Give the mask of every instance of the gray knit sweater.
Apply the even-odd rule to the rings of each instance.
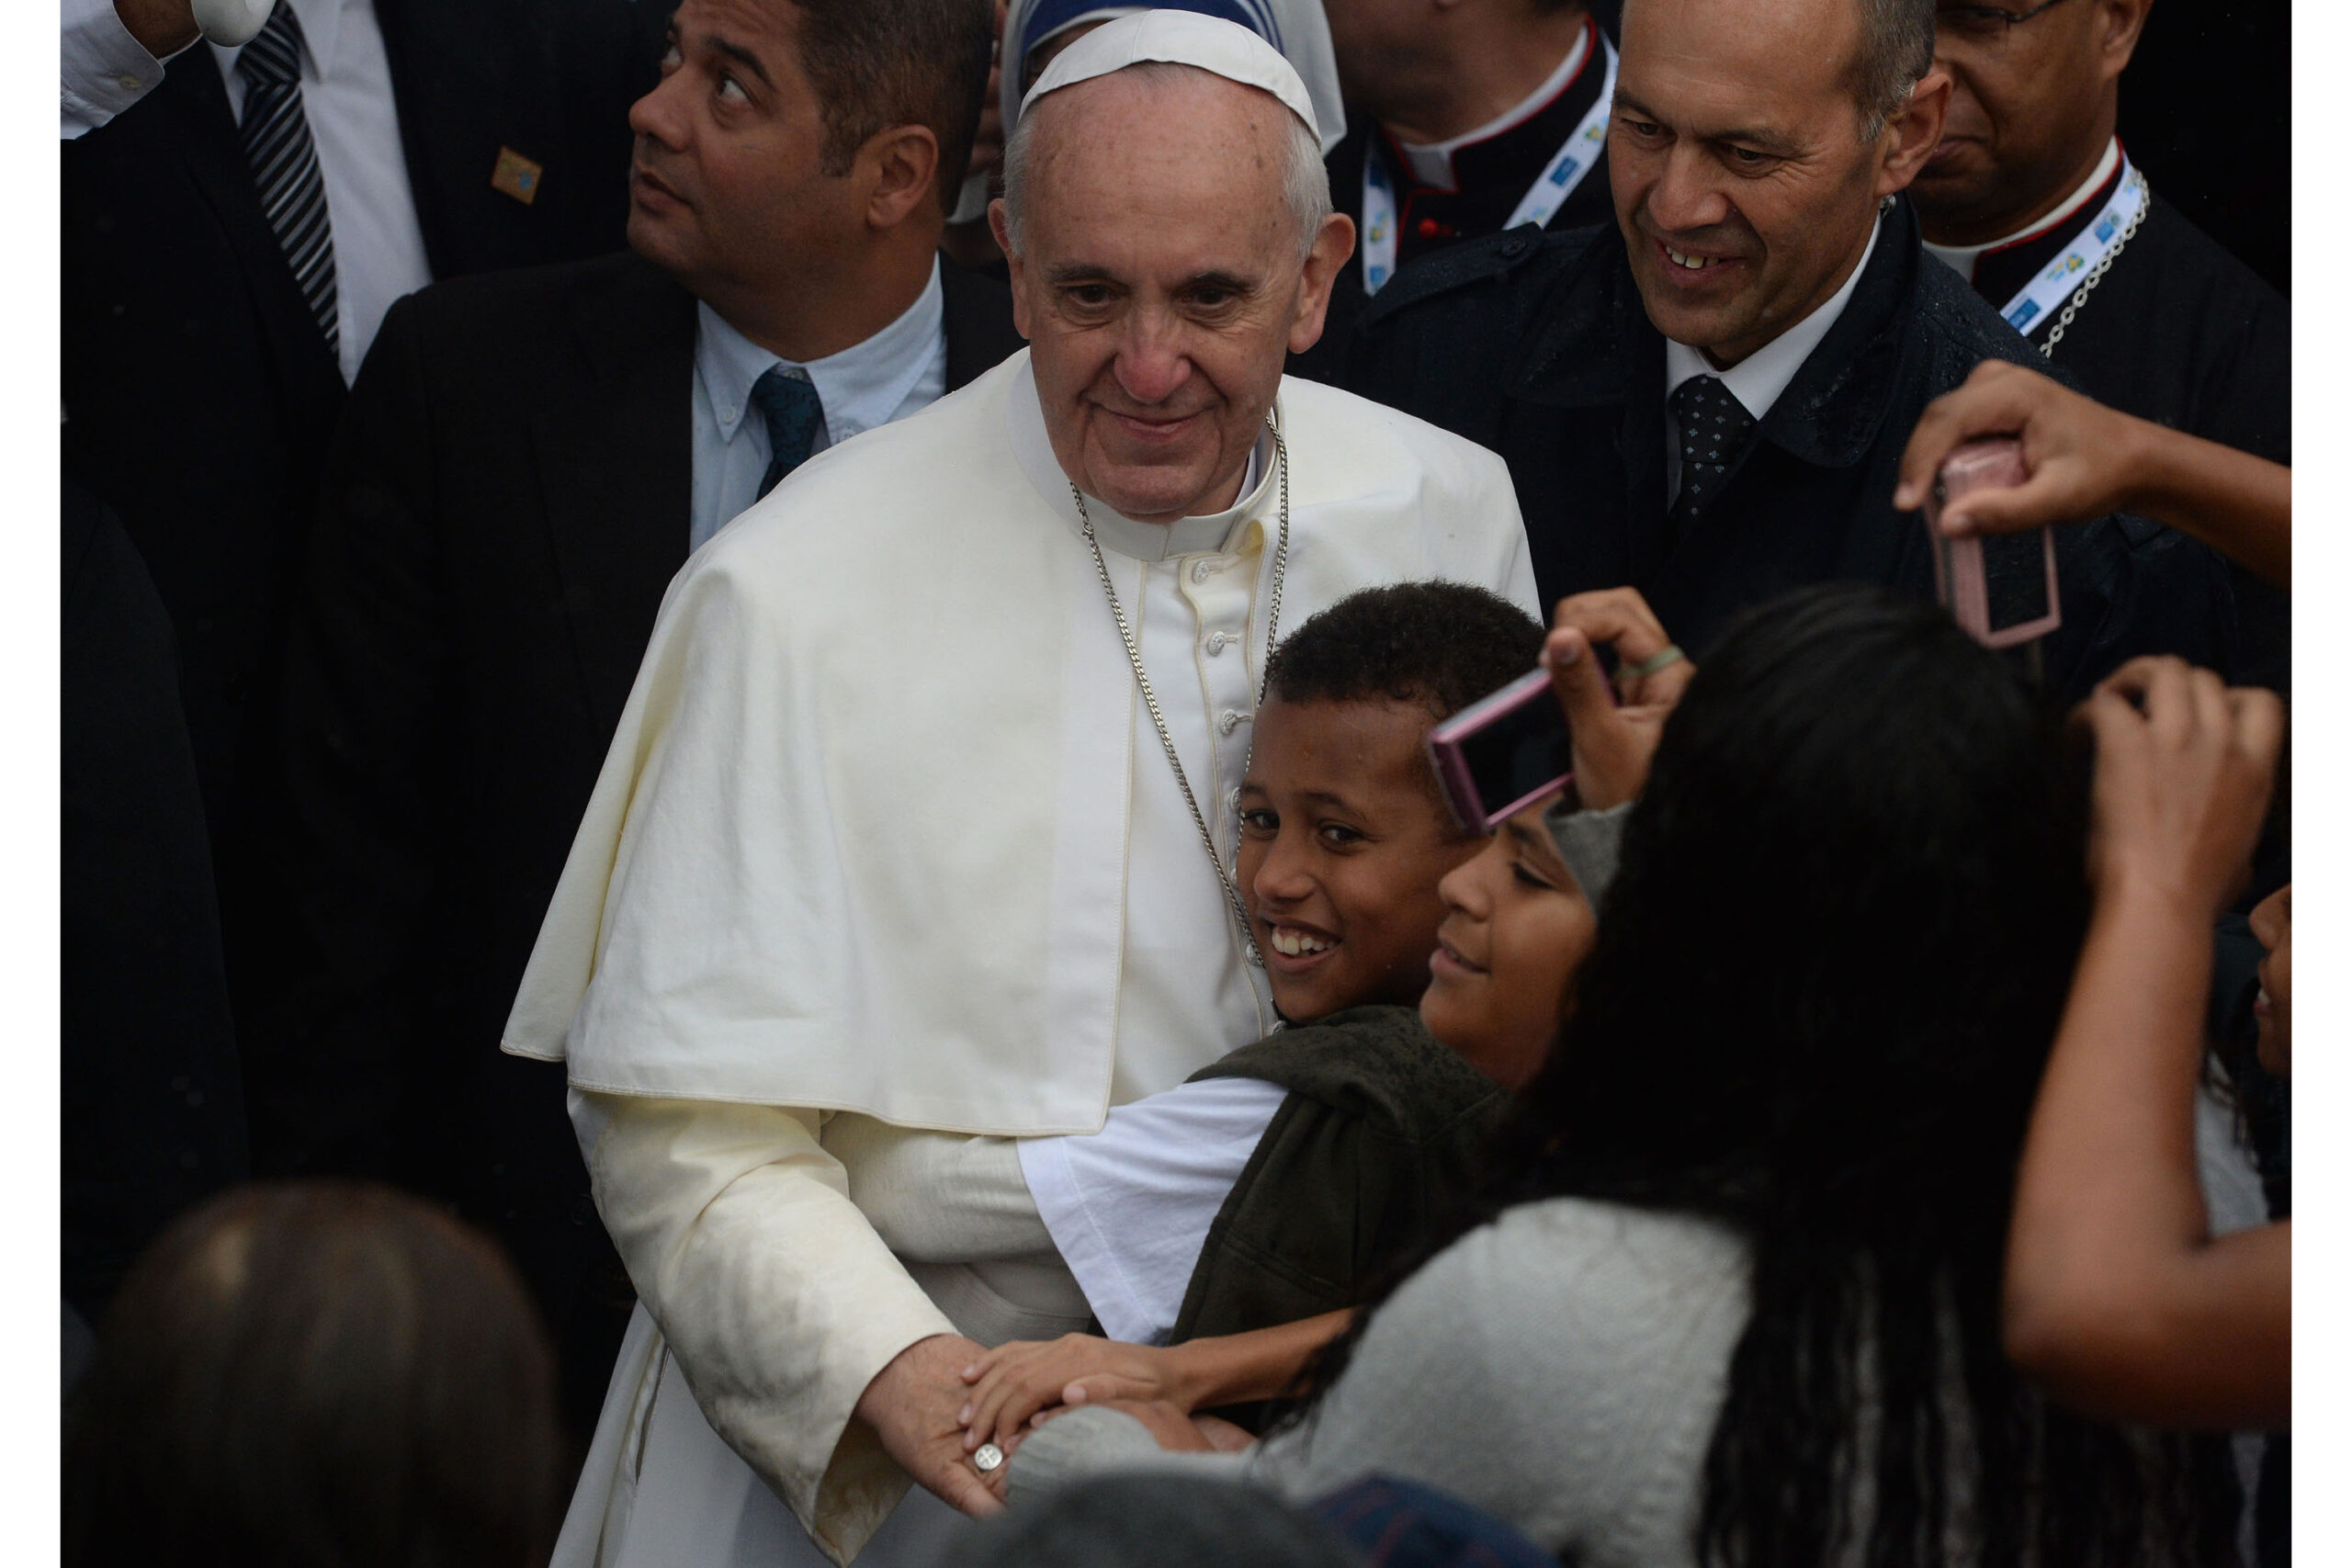
[[[1081,1407],[1040,1427],[1016,1452],[1008,1479],[1016,1503],[1083,1473],[1116,1469],[1180,1467],[1244,1475],[1299,1501],[1376,1472],[1427,1483],[1511,1522],[1545,1548],[1592,1568],[1678,1568],[1692,1562],[1702,1466],[1724,1393],[1729,1357],[1749,1314],[1745,1243],[1714,1223],[1569,1198],[1521,1205],[1459,1241],[1410,1278],[1376,1314],[1348,1368],[1310,1425],[1280,1432],[1241,1455],[1167,1454],[1127,1416]]]

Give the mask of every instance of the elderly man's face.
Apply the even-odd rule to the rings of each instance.
[[[1975,244],[2001,239],[2030,222],[2086,179],[2103,151],[2113,118],[2113,87],[2135,48],[2150,0],[2061,0],[2044,9],[2038,0],[1977,0],[1939,8],[1937,62],[1954,85],[1942,140],[1918,175],[1913,193],[1928,236],[1943,243]]]
[[[1319,336],[1331,278],[1352,242],[1348,220],[1332,217],[1304,263],[1282,182],[1290,115],[1272,96],[1203,72],[1181,71],[1154,81],[1128,71],[1077,84],[1040,102],[1028,160],[1023,251],[1008,243],[1017,326],[1029,341],[1042,409],[1059,466],[1080,488],[1136,520],[1165,523],[1230,505],[1290,352],[1310,346]]]
[[[1879,197],[1906,186],[1936,141],[1949,85],[1931,73],[1878,139],[1861,142],[1862,115],[1849,73],[1861,38],[1857,0],[1637,0],[1626,7],[1621,73],[1609,140],[1612,196],[1649,318],[1667,337],[1703,349],[1720,366],[1734,364],[1805,317],[1838,290],[1866,246]]]

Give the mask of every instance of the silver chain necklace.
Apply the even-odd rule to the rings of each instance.
[[[2091,271],[2063,310],[2040,348],[2042,357],[2051,358],[2079,310],[2134,236],[2153,205],[2152,192],[2143,186],[2137,210],[2123,229],[2114,243]]]
[[[1139,644],[1121,605],[1082,493],[1073,482],[1072,494],[1109,607],[1129,660],[1135,680],[1227,900],[1250,964],[1264,966],[1237,882],[1217,851],[1211,829],[1194,795],[1141,659]],[[1285,443],[1270,412],[1267,424],[1273,436],[1280,482],[1279,525],[1270,594],[1265,658],[1261,660],[1257,702],[1263,705],[1265,671],[1276,642],[1287,558],[1290,506],[1289,476]],[[1245,750],[1244,773],[1254,745],[1254,724],[1250,749]]]

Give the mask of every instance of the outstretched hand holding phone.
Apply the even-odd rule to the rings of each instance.
[[[1671,640],[1644,597],[1633,588],[1620,588],[1575,595],[1558,602],[1542,658],[1569,726],[1578,800],[1588,809],[1605,809],[1637,796],[1645,784],[1662,727],[1696,670]],[[1614,678],[1603,671],[1593,649],[1600,646],[1613,649],[1619,664]]]
[[[1951,536],[2014,533],[2044,525],[2075,523],[2122,509],[2163,522],[2206,543],[2282,590],[2290,586],[2290,470],[2285,467],[2107,408],[2021,365],[1990,360],[1924,411],[1900,463],[1894,505],[1907,511],[1927,505],[1943,461],[1959,446],[1984,436],[2015,434],[2021,444],[2028,478],[2021,485],[1975,491],[1945,506],[1939,525]]]

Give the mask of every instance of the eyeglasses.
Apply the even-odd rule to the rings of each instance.
[[[1938,28],[1970,40],[1996,46],[2006,41],[2015,27],[2036,18],[2065,0],[2046,0],[2023,11],[2013,11],[1999,6],[1980,5],[1942,5],[1936,12]]]

